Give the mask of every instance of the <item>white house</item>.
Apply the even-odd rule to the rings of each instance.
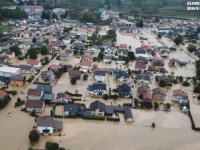
[[[86,89],[89,91],[89,94],[94,95],[102,95],[107,94],[106,84],[93,83],[95,84],[91,85],[88,85],[90,86]]]
[[[94,53],[98,51],[99,50],[99,46],[90,46],[87,51],[91,53]]]
[[[21,69],[20,68],[10,67],[0,67],[0,76],[9,77],[13,75],[20,75],[21,73]]]
[[[59,131],[63,129],[63,122],[61,121],[55,120],[55,118],[51,117],[43,116],[45,117],[38,117],[37,120],[37,128],[38,132],[45,135],[49,135],[56,131]]]
[[[109,46],[106,46],[104,50],[105,53],[114,53],[115,52],[113,47]]]
[[[112,57],[110,56],[103,56],[103,62],[108,63],[112,61]]]
[[[40,62],[36,60],[29,59],[27,62],[27,64],[34,67],[34,68],[38,68],[41,67],[41,62]]]
[[[58,101],[56,102],[63,102],[67,103],[71,101],[72,101],[71,96],[67,94],[63,93],[58,93],[57,96],[56,100]]]
[[[99,11],[99,13],[101,20],[108,20],[109,19],[109,15],[106,9],[104,8],[100,8]]]
[[[27,100],[25,105],[26,111],[31,112],[34,110],[37,112],[42,112],[44,108],[45,104],[43,100]]]
[[[156,27],[151,31],[158,33],[156,34],[161,33],[169,33],[170,29],[169,27]]]
[[[116,64],[125,64],[125,61],[123,60],[116,60]]]
[[[187,93],[184,91],[180,89],[175,90],[173,91],[173,95],[172,100],[175,102],[177,102],[181,104],[183,103],[187,103],[188,101],[188,93]]]
[[[29,89],[27,93],[27,98],[29,98],[31,100],[40,100],[43,94],[44,94],[43,90],[37,89]]]
[[[106,72],[107,71],[100,70],[96,70],[94,73],[94,77],[96,81],[97,82],[101,82],[99,83],[105,82]]]
[[[63,44],[67,45],[70,44],[71,40],[71,38],[72,37],[68,36],[67,37],[63,39]]]
[[[128,80],[129,80],[129,74],[124,71],[122,71],[118,72],[115,76],[115,79],[119,82],[124,82]]]
[[[81,65],[82,69],[91,69],[92,67],[92,65],[90,61],[85,61],[81,62]]]
[[[15,58],[15,53],[12,51],[6,51],[5,54],[6,55],[10,58]]]
[[[86,54],[82,57],[82,61],[91,61],[92,63],[93,59],[93,56],[92,55],[87,53],[88,54]]]
[[[150,76],[144,75],[137,75],[136,80],[136,82],[140,83],[144,83],[148,84],[150,81]]]

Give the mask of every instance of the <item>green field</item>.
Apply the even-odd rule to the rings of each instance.
[[[2,34],[4,29],[9,29],[13,26],[4,26],[0,25],[0,34]]]

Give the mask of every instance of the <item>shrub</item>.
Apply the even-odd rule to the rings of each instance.
[[[16,90],[11,90],[13,91],[4,91],[8,94],[10,94],[14,96],[18,93],[17,92]]]
[[[76,116],[66,116],[63,118],[76,118]]]
[[[162,36],[163,35],[159,34],[158,33],[157,38],[162,38]]]
[[[116,92],[114,93],[118,92],[117,89],[113,89],[113,92]]]
[[[23,100],[20,101],[18,102],[19,101],[15,102],[15,107],[19,106],[24,104],[26,102]]]
[[[172,47],[170,47],[171,52],[172,51],[176,51],[176,48]]]
[[[158,109],[159,105],[157,102],[154,102],[154,109]]]
[[[191,52],[196,51],[197,50],[195,45],[191,44],[189,44],[189,46],[187,48],[188,51]]]
[[[134,102],[135,107],[138,107],[139,102],[138,99],[136,99],[135,97]]]
[[[171,108],[171,104],[170,103],[166,103],[164,107],[165,109],[169,110]]]
[[[107,117],[107,121],[120,121],[120,118],[115,118]]]
[[[73,101],[81,101],[81,99],[72,98]]]
[[[111,96],[111,88],[109,88],[109,96]]]
[[[82,94],[73,94],[67,91],[65,93],[71,96],[82,97]]]
[[[145,102],[144,105],[144,107],[149,109],[153,108],[153,106],[151,102]]]
[[[183,82],[183,77],[181,76],[179,76],[179,81],[180,83]]]
[[[162,79],[159,83],[160,88],[161,87],[165,87],[166,85],[165,81],[163,80]]]
[[[173,79],[173,83],[176,84],[179,82],[175,79]]]
[[[181,84],[184,86],[190,86],[190,83],[187,81],[185,81]]]
[[[105,117],[101,116],[94,116],[88,117],[84,116],[83,119],[90,120],[105,120]]]
[[[33,81],[34,77],[32,74],[31,76],[27,81],[28,83],[29,81],[29,83]]]
[[[108,94],[104,94],[103,97],[103,99],[107,100],[109,98]]]
[[[152,123],[151,127],[155,128],[156,124],[155,126],[155,123]]]
[[[77,78],[73,77],[72,79],[71,77],[71,84],[75,85],[77,81]]]

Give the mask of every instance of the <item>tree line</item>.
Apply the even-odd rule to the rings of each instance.
[[[14,9],[16,10],[6,9],[0,9],[0,21],[3,21],[5,19],[10,18],[14,19],[27,18],[27,13],[19,8]]]

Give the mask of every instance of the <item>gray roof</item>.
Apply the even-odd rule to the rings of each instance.
[[[103,56],[103,59],[112,59],[112,56]]]
[[[89,91],[100,90],[106,90],[106,84],[102,84],[94,83],[94,84],[89,86],[88,89]]]
[[[168,80],[172,81],[173,80],[169,77],[165,75],[160,75],[162,76],[157,76],[158,81],[167,80]]]
[[[117,73],[123,70],[120,69],[108,68],[108,72],[111,73]]]
[[[19,69],[20,68],[24,70],[28,70],[28,71],[33,68],[33,66],[27,65],[19,65]]]
[[[66,53],[60,53],[60,57],[68,57],[68,54]]]
[[[25,77],[24,76],[20,76],[12,75],[11,77],[10,75],[10,80],[21,81],[25,80]]]
[[[115,77],[117,78],[117,79],[122,77],[127,78],[129,78],[129,74],[124,71],[121,71],[117,73]]]
[[[117,91],[118,91],[120,95],[125,96],[132,96],[131,86],[130,88],[130,86],[126,84],[124,84],[120,85],[118,88],[117,86]]]
[[[79,105],[81,104],[65,104],[64,107],[64,112],[67,111],[70,113],[78,114],[79,110],[80,105],[79,107]]]
[[[54,94],[43,94],[41,98],[41,100],[45,100],[43,101],[48,100],[53,100],[54,96]]]
[[[122,54],[120,53],[124,54],[127,54],[128,53],[128,49],[118,49],[118,53]]]
[[[11,63],[3,61],[0,61],[0,64],[6,65],[10,66],[11,64]]]
[[[42,90],[45,92],[43,93],[48,92],[50,94],[52,91],[52,86],[50,85],[38,84],[37,88],[35,89]]]
[[[55,120],[54,117],[49,117],[45,116],[47,117],[43,116],[45,117],[38,117],[37,122],[37,126],[42,127],[52,127],[58,129],[60,129],[60,131],[63,127],[63,122],[61,121]]]
[[[105,76],[106,75],[106,71],[100,70],[96,70],[94,74],[97,76]]]
[[[92,111],[96,111],[94,110],[99,109],[104,112],[105,112],[105,104],[99,101],[100,100],[95,100],[97,101],[91,103],[90,106],[90,110]]]
[[[146,75],[137,75],[136,79],[137,77],[137,80],[141,80],[141,79],[145,80],[150,81],[150,76]]]

